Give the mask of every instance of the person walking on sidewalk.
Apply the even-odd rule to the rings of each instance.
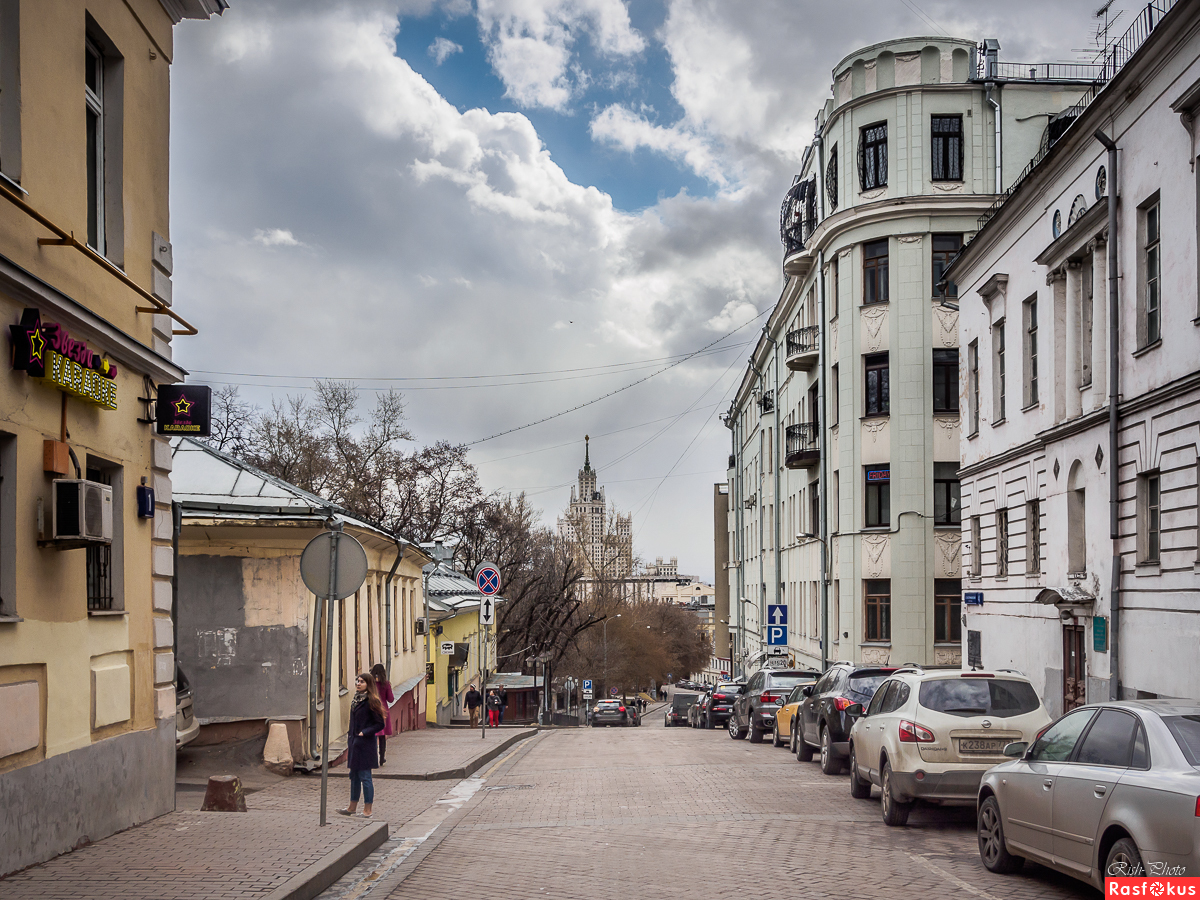
[[[384,729],[378,736],[378,753],[380,766],[385,765],[386,747],[386,739],[395,733],[393,727],[391,715],[391,706],[394,702],[394,695],[385,668],[382,664],[378,663],[371,668],[371,673],[375,680],[376,688],[383,708],[385,723]]]
[[[487,700],[488,722],[489,727],[498,727],[500,723],[501,705],[500,697],[494,689],[488,692]]]
[[[352,700],[347,738],[348,764],[350,779],[350,801],[348,807],[337,810],[341,815],[355,816],[360,793],[364,803],[362,817],[371,818],[374,792],[371,771],[379,766],[376,737],[385,727],[384,709],[371,674],[365,672],[358,675],[355,684],[356,692]]]
[[[499,693],[500,708],[499,709],[499,724],[503,725],[505,712],[508,704],[508,697],[507,690],[503,687],[501,687]]]
[[[467,706],[470,718],[470,727],[475,728],[479,726],[479,710],[482,703],[482,698],[479,692],[475,686],[471,685],[465,697],[465,701]]]

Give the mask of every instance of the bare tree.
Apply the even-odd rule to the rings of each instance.
[[[241,458],[247,450],[249,437],[259,410],[248,402],[241,400],[238,385],[228,385],[213,392],[211,412],[211,436],[205,440],[211,447]]]

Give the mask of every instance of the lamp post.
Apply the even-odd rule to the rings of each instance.
[[[607,641],[607,625],[610,619],[606,618],[603,623],[604,657],[604,673],[605,677],[604,684],[605,689],[609,689],[608,676]],[[618,614],[613,618],[620,618],[622,614]]]

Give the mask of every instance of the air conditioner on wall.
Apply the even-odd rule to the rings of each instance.
[[[416,618],[414,623],[415,627],[415,633],[418,635],[428,634],[427,618],[423,617]]]
[[[76,546],[99,543],[107,544],[113,541],[113,496],[111,487],[97,482],[79,479],[55,479],[52,483],[52,540],[60,544]]]

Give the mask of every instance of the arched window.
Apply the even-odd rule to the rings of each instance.
[[[1086,555],[1086,507],[1085,478],[1082,463],[1077,459],[1071,466],[1068,481],[1067,504],[1068,548],[1068,573],[1082,573],[1087,570]]]

